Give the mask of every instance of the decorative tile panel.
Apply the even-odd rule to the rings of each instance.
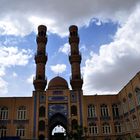
[[[68,99],[68,97],[66,96],[49,96],[48,99],[50,101],[67,101]]]
[[[49,104],[49,110],[48,108],[49,116],[50,117],[55,114],[57,113],[64,114],[62,115],[67,116],[68,112],[67,113],[68,108],[67,104]]]
[[[63,91],[53,91],[53,95],[63,95]]]

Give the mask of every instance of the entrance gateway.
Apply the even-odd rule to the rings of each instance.
[[[62,115],[58,113],[53,116],[51,118],[49,122],[49,132],[50,130],[49,134],[50,140],[65,140],[66,138],[66,132],[67,128],[66,124],[67,126],[67,121],[66,117],[65,117]],[[55,128],[62,129],[64,128],[66,130],[62,131],[64,130],[55,130],[54,129],[57,129]],[[61,128],[59,127],[62,126]],[[54,131],[53,133],[53,131],[54,130]]]
[[[81,140],[84,138],[88,140],[98,139],[101,140],[125,140],[137,138],[138,140],[140,137],[140,104],[139,100],[140,94],[140,72],[137,73],[118,94],[114,95],[93,95],[87,96],[82,94],[82,87],[83,81],[81,77],[80,70],[81,55],[78,48],[79,39],[77,30],[78,30],[76,26],[71,26],[69,30],[70,30],[69,40],[70,52],[68,57],[70,62],[71,70],[70,82],[68,82],[63,78],[59,76],[48,78],[49,79],[48,83],[45,74],[45,66],[47,62],[48,58],[46,51],[47,36],[46,35],[47,28],[42,25],[38,27],[37,44],[37,50],[35,56],[36,69],[36,73],[33,82],[35,89],[31,97],[0,97],[0,137],[9,137],[14,136],[13,140],[17,136],[22,139],[39,140],[49,139],[49,140],[57,138],[65,139],[65,137],[61,138],[63,134],[57,134],[57,132],[53,138],[52,133],[54,130],[55,126],[62,126],[66,134],[69,138],[73,137],[77,140]],[[128,107],[127,110],[124,110],[124,105]],[[80,132],[84,127],[84,133]],[[90,85],[93,83],[86,83]],[[48,46],[49,48],[54,46]],[[76,133],[78,134],[78,139],[76,134]],[[67,85],[71,85],[71,87]]]
[[[46,53],[47,35],[46,34],[47,30],[46,26],[42,25],[41,24],[38,28],[37,43],[37,51],[35,56],[36,70],[36,74],[33,82],[35,90],[33,93],[34,101],[34,116],[36,116],[34,119],[34,135],[35,139],[37,137],[41,140],[47,139],[52,140],[62,140],[67,138],[65,137],[72,137],[72,133],[76,133],[76,126],[82,126],[82,97],[83,95],[82,90],[83,80],[81,76],[80,66],[81,60],[81,55],[79,51],[79,41],[78,30],[77,26],[74,25],[70,26],[69,31],[69,38],[70,50],[69,60],[71,67],[71,76],[70,80],[71,90],[70,89],[68,85],[69,85],[65,79],[59,76],[57,76],[53,78],[47,83],[47,79],[45,75],[45,66],[48,59],[48,57]],[[54,133],[54,135],[51,134],[56,126],[60,126],[64,129],[63,133]],[[36,132],[38,132],[38,136],[36,136]]]

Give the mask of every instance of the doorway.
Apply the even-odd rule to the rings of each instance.
[[[66,140],[67,134],[66,136],[67,126],[67,120],[65,116],[59,113],[58,113],[54,115],[49,119],[49,140]]]

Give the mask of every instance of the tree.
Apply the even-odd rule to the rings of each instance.
[[[77,125],[74,130],[69,132],[68,135],[69,139],[72,140],[86,140],[86,135],[87,137],[86,133],[87,135],[87,128],[80,125]]]

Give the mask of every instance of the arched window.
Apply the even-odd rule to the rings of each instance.
[[[75,94],[71,93],[71,101],[74,102],[76,101],[76,97]]]
[[[7,130],[6,126],[0,126],[0,138],[5,137],[6,137]]]
[[[71,108],[71,112],[72,116],[76,116],[77,114],[77,107],[74,105],[72,105]]]
[[[20,120],[26,120],[26,107],[25,106],[21,106],[18,108],[17,115],[17,119]]]
[[[39,134],[39,140],[44,140],[45,138],[45,136],[41,134],[40,136]]]
[[[45,107],[43,106],[42,105],[39,109],[39,117],[45,117]]]
[[[101,106],[101,115],[102,117],[106,117],[109,116],[108,109],[107,105],[103,104]]]
[[[140,105],[140,88],[136,87],[135,90],[136,95],[137,99],[138,105]]]
[[[126,131],[130,131],[131,129],[131,124],[129,119],[126,119],[125,123],[126,125],[125,124]]]
[[[44,131],[45,129],[45,121],[41,120],[40,122],[39,120],[39,131]]]
[[[21,125],[22,126],[18,126],[16,130],[16,136],[23,137],[21,138],[25,137],[25,127]]]
[[[96,113],[95,106],[91,104],[89,105],[88,106],[88,117],[96,117]]]
[[[88,128],[90,136],[91,135],[97,135],[98,133],[98,125],[97,127],[96,123],[89,123],[89,128]]]
[[[115,130],[116,133],[121,133],[122,131],[121,124],[118,122],[117,122],[114,124]]]
[[[118,105],[117,104],[118,107],[120,117],[122,114],[123,116],[123,103],[120,101]]]
[[[72,129],[76,129],[78,125],[78,123],[76,119],[73,119],[71,123],[72,127]]]
[[[119,116],[119,112],[118,105],[117,104],[113,104],[112,107],[113,117],[118,117]]]
[[[128,96],[128,100],[130,108],[131,111],[134,107],[134,101],[132,95],[132,93],[129,93]]]
[[[138,128],[138,124],[137,119],[135,115],[133,115],[132,118],[132,125],[133,129],[137,129]]]
[[[128,107],[127,102],[125,98],[123,98],[123,103],[122,104],[124,113],[128,112]]]
[[[4,106],[5,107],[0,107],[0,120],[7,120],[8,118],[8,108]]]
[[[110,134],[111,133],[111,129],[109,124],[108,123],[104,123],[102,126],[103,130],[103,134]]]

